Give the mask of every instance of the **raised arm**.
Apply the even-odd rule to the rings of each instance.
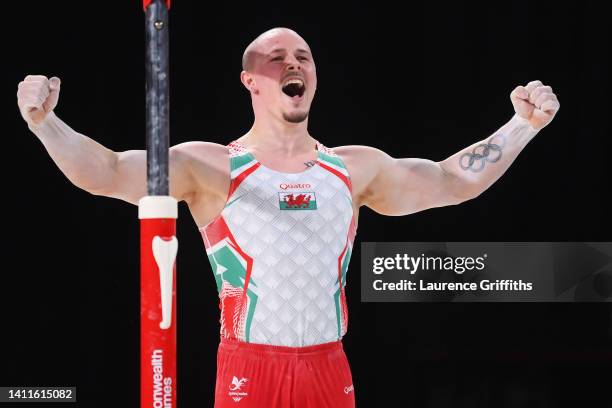
[[[540,81],[532,81],[526,87],[519,86],[510,95],[516,113],[512,119],[489,137],[466,148],[440,162],[410,158],[396,159],[377,149],[364,146],[351,146],[346,153],[350,161],[356,162],[357,157],[367,171],[362,173],[360,180],[365,180],[359,186],[359,204],[367,206],[384,215],[404,215],[430,208],[457,204],[476,197],[496,181],[509,167],[528,142],[545,126],[552,120],[559,108],[559,103],[551,88],[543,85]],[[342,155],[342,150],[337,152]]]
[[[29,128],[40,140],[57,166],[74,185],[92,194],[118,198],[136,205],[139,199],[146,195],[146,150],[134,150],[122,152],[115,152],[101,145],[90,138],[75,131],[55,115],[53,111],[58,102],[60,89],[60,80],[54,77],[49,80],[43,76],[27,76],[19,85],[17,94],[20,111]],[[184,146],[178,145],[170,149],[170,194],[179,200],[188,200],[193,191],[194,186],[189,157]]]

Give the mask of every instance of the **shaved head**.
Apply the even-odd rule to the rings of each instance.
[[[277,27],[262,33],[246,47],[243,56],[240,77],[242,83],[250,94],[257,123],[272,123],[269,121],[280,121],[285,125],[289,123],[294,124],[307,123],[310,106],[315,95],[317,82],[315,63],[309,46],[303,38],[293,30],[281,27]]]
[[[247,46],[243,54],[242,61],[242,69],[245,71],[251,71],[253,68],[255,57],[258,53],[260,46],[268,39],[282,33],[289,33],[299,38],[306,43],[301,36],[294,31],[288,28],[280,27],[276,27],[265,32],[260,35]]]

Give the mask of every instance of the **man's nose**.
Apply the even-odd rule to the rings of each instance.
[[[287,68],[288,71],[301,71],[301,67],[299,65],[295,64],[289,64]]]
[[[287,60],[287,70],[290,71],[301,70],[300,62],[294,57]]]

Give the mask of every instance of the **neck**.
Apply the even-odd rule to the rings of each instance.
[[[300,123],[291,123],[284,120],[264,120],[256,118],[252,128],[243,136],[241,141],[252,149],[257,150],[275,151],[283,155],[292,156],[308,150],[313,150],[314,140],[307,130],[308,119]]]

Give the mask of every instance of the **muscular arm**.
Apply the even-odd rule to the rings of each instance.
[[[525,121],[514,116],[510,121],[489,137],[466,148],[441,162],[414,158],[394,158],[377,149],[364,146],[359,147],[362,155],[373,176],[362,193],[360,203],[384,215],[405,215],[431,208],[457,204],[476,197],[484,191],[506,171],[521,151],[537,132]]]
[[[508,168],[527,144],[554,116],[559,107],[558,102],[550,87],[543,86],[541,82],[535,81],[524,87],[517,87],[510,96],[517,112],[512,119],[489,137],[466,148],[440,162],[421,159],[407,158],[396,159],[377,149],[364,146],[352,146],[336,149],[341,156],[346,156],[349,163],[355,163],[353,167],[358,175],[356,192],[359,205],[365,205],[384,215],[404,215],[430,208],[457,204],[478,196],[496,181]]]
[[[122,152],[115,152],[105,147],[86,136],[75,131],[57,117],[53,111],[59,100],[60,80],[56,76],[50,79],[41,75],[29,75],[18,84],[17,101],[22,116],[30,129],[40,140],[57,166],[74,185],[92,194],[118,198],[136,205],[140,198],[146,195],[146,152],[142,150],[134,150]],[[170,148],[170,194],[179,200],[190,200],[196,189],[193,173],[202,169],[194,164],[193,155],[207,157],[206,151],[210,149],[210,144],[203,143],[193,148],[194,143],[187,143]],[[205,179],[204,186],[212,184]]]
[[[136,205],[139,199],[146,195],[146,150],[133,150],[121,152],[115,152],[103,146],[90,138],[75,131],[50,111],[44,121],[38,124],[28,124],[29,128],[41,141],[55,163],[68,179],[76,186],[92,194],[118,198]],[[188,200],[193,191],[194,186],[193,177],[185,144],[175,146],[170,149],[170,194],[179,200]]]

